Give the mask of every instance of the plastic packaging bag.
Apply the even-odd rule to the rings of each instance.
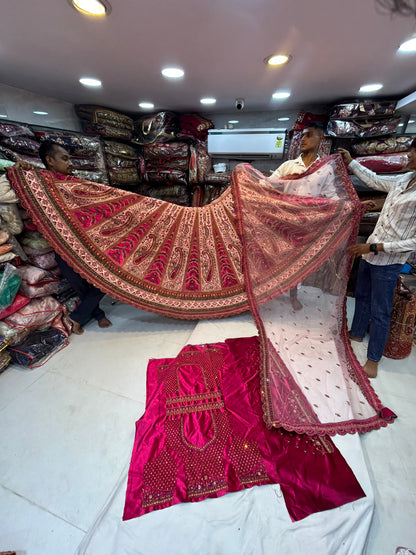
[[[59,348],[68,344],[67,337],[61,331],[54,329],[49,329],[44,331],[36,331],[27,336],[22,342],[14,344],[9,350],[10,355],[13,362],[22,366],[33,368],[39,366],[48,360]]]
[[[0,312],[11,305],[19,289],[22,279],[20,274],[16,268],[10,264],[6,263],[4,267],[4,270],[0,278]]]

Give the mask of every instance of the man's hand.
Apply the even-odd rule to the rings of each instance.
[[[370,245],[369,243],[366,243],[362,244],[358,244],[351,246],[348,248],[348,252],[356,257],[360,256],[364,254],[368,254],[370,251]]]
[[[373,200],[369,199],[371,200],[365,200],[360,203],[365,207],[365,211],[367,212],[371,210],[373,210],[377,208],[377,203]]]
[[[352,159],[351,155],[350,154],[347,150],[342,148],[338,148],[338,151],[341,155],[345,164],[348,166],[351,163]]]

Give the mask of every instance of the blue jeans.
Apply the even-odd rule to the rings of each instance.
[[[370,322],[369,340],[367,354],[367,359],[376,362],[381,359],[388,336],[390,324],[390,319],[394,294],[400,272],[404,265],[398,264],[379,266],[370,264],[361,258],[359,266],[355,294],[355,310],[350,333],[353,337],[363,338]]]

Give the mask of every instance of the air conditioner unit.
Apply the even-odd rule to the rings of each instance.
[[[278,128],[263,128],[261,129],[217,129],[209,130],[208,135],[208,152],[211,157],[218,157],[240,159],[248,159],[269,158],[278,159],[283,158],[286,134],[286,129]]]

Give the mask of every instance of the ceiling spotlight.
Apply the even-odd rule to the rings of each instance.
[[[144,109],[152,109],[154,108],[154,104],[150,102],[140,102],[138,106]]]
[[[200,103],[203,104],[209,105],[210,104],[214,104],[216,103],[216,99],[211,97],[208,97],[200,99]]]
[[[364,85],[360,87],[359,92],[372,92],[380,90],[383,86],[382,84],[367,84],[369,85]]]
[[[172,68],[163,68],[161,72],[163,76],[170,78],[180,78],[184,76],[184,72],[182,69],[178,68],[174,68],[170,67]]]
[[[412,124],[415,123],[415,120],[410,120],[409,119],[408,124]]]
[[[107,0],[68,0],[69,4],[73,7],[78,11],[84,15],[101,16],[109,15],[111,12],[111,6]]]
[[[229,120],[228,123],[231,124],[238,124],[239,122],[239,120]]]
[[[84,78],[80,78],[79,81],[82,85],[89,87],[101,87],[102,84],[100,80],[94,78],[90,78],[86,77]]]
[[[0,114],[0,118],[7,118],[9,117],[5,114]]]
[[[281,117],[277,119],[279,120],[277,121],[289,121],[290,118],[288,117]]]
[[[415,37],[404,42],[400,45],[398,50],[402,52],[415,52],[416,50],[416,37]]]
[[[291,93],[286,91],[276,91],[272,96],[272,98],[277,99],[285,99],[289,97]]]
[[[277,55],[273,55],[268,57],[264,59],[264,63],[268,65],[273,67],[282,65],[290,61],[293,58],[289,55],[279,54]]]
[[[42,111],[33,111],[34,114],[41,115],[48,115],[48,112]]]

